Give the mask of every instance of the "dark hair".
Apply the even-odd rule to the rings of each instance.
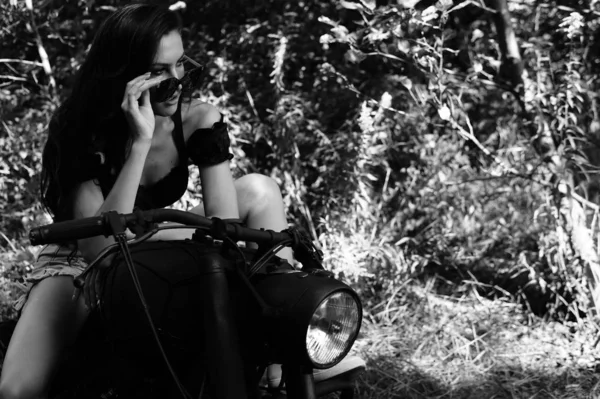
[[[133,4],[121,8],[110,15],[97,31],[86,58],[77,73],[72,91],[51,119],[47,141],[43,151],[41,189],[42,203],[54,216],[54,220],[72,219],[71,195],[75,187],[84,180],[99,179],[102,173],[115,175],[121,169],[130,150],[133,138],[126,121],[121,105],[126,83],[149,70],[156,54],[159,43],[163,36],[175,30],[181,31],[181,21],[178,15],[163,7],[146,4]],[[102,154],[102,166],[98,155]]]

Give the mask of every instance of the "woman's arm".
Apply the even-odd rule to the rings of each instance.
[[[199,165],[199,169],[202,188],[205,215],[209,217],[217,217],[225,219],[239,219],[239,214],[236,191],[230,168],[229,159],[213,165]],[[222,117],[219,111],[214,106],[194,100],[187,109],[184,115],[184,133],[186,133],[186,140],[193,134],[210,134],[209,130],[214,127],[216,123],[220,122]],[[226,129],[222,133],[227,134]]]
[[[211,166],[199,167],[203,196],[203,202],[204,212],[199,211],[198,207],[188,211],[209,217],[218,217],[224,219],[239,219],[239,214],[236,191],[228,160]],[[184,135],[186,139],[198,129],[211,129],[213,125],[221,120],[221,113],[213,106],[193,99],[189,107],[183,107]],[[173,229],[160,231],[149,239],[152,240],[182,240],[191,238],[194,230],[190,229]],[[174,222],[169,224],[176,225]]]
[[[116,211],[120,213],[131,213],[133,209],[146,158],[151,146],[155,125],[155,118],[150,101],[149,89],[159,84],[165,77],[151,77],[149,72],[139,76],[127,83],[121,106],[133,138],[132,146],[126,160],[106,198],[104,198],[100,187],[92,180],[84,182],[75,189],[73,195],[73,215],[75,219],[96,216],[107,211]],[[100,236],[79,240],[78,246],[85,259],[89,261],[95,258],[97,254],[107,246],[114,243],[113,239]]]
[[[150,143],[134,143],[130,154],[117,178],[116,182],[105,199],[99,185],[91,180],[80,184],[74,192],[74,218],[76,219],[100,215],[101,213],[109,211],[116,211],[120,213],[128,213],[132,212],[146,157],[150,147]],[[99,236],[77,241],[79,249],[86,260],[90,261],[95,258],[97,254],[107,246],[114,243],[114,238]]]
[[[200,168],[200,175],[204,204],[205,214],[209,217],[218,217],[224,219],[237,219],[240,217],[237,203],[237,194],[233,182],[233,180],[229,166],[229,160],[217,165]]]

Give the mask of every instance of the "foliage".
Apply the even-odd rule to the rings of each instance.
[[[588,310],[582,267],[575,254],[555,249],[564,245],[563,221],[553,211],[546,196],[554,182],[573,178],[581,191],[594,186],[593,175],[596,168],[587,160],[595,147],[589,138],[589,123],[595,113],[595,94],[586,87],[586,82],[595,82],[594,70],[582,62],[590,49],[583,38],[597,26],[598,18],[582,5],[560,11],[550,8],[519,4],[515,6],[517,35],[528,40],[523,46],[525,70],[525,87],[514,89],[506,73],[495,32],[490,28],[491,12],[467,2],[458,4],[443,1],[416,9],[405,9],[395,6],[376,7],[372,2],[339,2],[343,7],[359,15],[347,24],[323,18],[332,31],[320,38],[323,43],[345,46],[347,60],[363,65],[376,58],[399,85],[408,95],[395,92],[392,98],[412,98],[405,120],[409,121],[419,114],[426,118],[428,134],[434,156],[429,158],[420,151],[421,177],[413,179],[425,188],[417,194],[427,234],[415,237],[413,232],[396,231],[408,242],[426,245],[406,247],[406,254],[424,258],[429,270],[453,277],[454,283],[474,279],[488,295],[511,294],[522,300],[533,313],[562,318],[577,318]],[[405,180],[379,174],[376,180],[400,185],[403,196],[412,199]],[[553,38],[543,29],[531,29],[531,23],[560,27]],[[396,221],[405,210],[401,207],[388,216]],[[402,220],[397,226],[410,226],[410,218]],[[447,138],[457,133],[464,141]],[[528,220],[528,226],[519,225],[518,220]],[[457,203],[464,205],[452,214]],[[531,31],[539,35],[532,41]],[[588,17],[585,25],[582,14]]]
[[[545,183],[549,175],[531,150],[527,122],[517,118],[519,107],[501,85],[499,56],[487,14],[471,4],[441,2],[424,9],[346,1],[342,2],[265,3],[265,7],[238,8],[216,2],[189,3],[185,12],[189,53],[208,64],[211,77],[200,95],[225,108],[233,128],[240,173],[257,170],[271,175],[281,183],[292,215],[316,237],[329,255],[334,269],[355,280],[364,276],[368,285],[385,282],[384,276],[394,276],[392,284],[428,269],[426,265],[463,270],[461,276],[498,255],[507,268],[493,267],[483,283],[493,285],[514,267],[514,260],[536,252],[549,224],[522,231],[525,246],[515,238],[513,220],[529,218],[543,205]],[[36,31],[44,39],[59,94],[68,86],[71,67],[76,67],[99,20],[119,1],[88,3],[67,2],[64,6],[26,9],[23,4],[2,5],[6,23],[2,39],[14,45],[1,56],[30,63],[4,62],[3,104],[4,135],[3,150],[11,157],[3,157],[3,215],[12,215],[3,222],[11,240],[19,237],[32,216],[38,212],[35,190],[44,127],[56,103],[49,80],[36,63]],[[545,115],[558,115],[551,122],[555,140],[565,142],[561,155],[589,174],[582,142],[585,101],[592,101],[582,84],[581,65],[585,30],[597,22],[581,23],[581,13],[553,13],[521,5],[514,11],[519,20],[530,23],[534,15],[546,17],[542,23],[561,26],[552,43],[544,32],[523,52],[529,70],[537,75],[536,98]],[[511,216],[499,210],[503,190],[523,191],[525,205],[513,203],[510,193],[503,195],[508,207],[519,212]],[[541,67],[539,60],[558,41],[563,56]],[[509,237],[514,241],[499,255],[495,244]],[[85,34],[77,38],[71,34],[74,28],[83,28]],[[205,23],[220,18],[221,24]],[[510,291],[517,295],[524,286]],[[454,137],[456,130],[465,141]],[[528,183],[537,189],[527,191]]]
[[[600,185],[597,175],[600,122],[597,110],[599,17],[596,2],[509,2],[524,65],[523,85],[515,87],[505,66],[489,4],[441,0],[416,3],[360,0],[282,2],[267,0],[246,4],[234,1],[190,1],[183,12],[188,55],[207,65],[209,77],[197,95],[221,108],[230,123],[235,157],[235,174],[258,172],[272,176],[282,188],[291,221],[304,227],[325,251],[327,264],[359,289],[369,309],[392,298],[411,281],[434,281],[437,292],[457,296],[476,288],[479,295],[520,303],[529,314],[582,323],[589,310],[582,260],[571,248],[560,206],[553,200],[559,181],[571,181],[575,193],[589,199],[588,226],[597,234],[598,215],[593,213]],[[46,220],[38,205],[37,193],[40,153],[49,116],[63,96],[99,22],[114,7],[127,2],[115,0],[35,2],[29,10],[24,0],[0,4],[0,119],[0,227],[5,277],[19,283],[35,251],[26,245],[25,230]],[[51,74],[40,61],[40,42],[48,56]],[[192,202],[199,191],[197,186],[190,193]]]
[[[494,353],[517,341],[524,350],[540,341],[525,341],[528,332],[511,333],[515,325],[527,331],[539,315],[561,333],[548,333],[539,339],[573,341],[594,335],[582,256],[573,251],[574,238],[564,217],[565,203],[554,201],[563,181],[572,185],[574,193],[588,200],[583,217],[591,233],[598,234],[599,156],[598,148],[600,127],[597,104],[600,26],[598,3],[583,1],[508,2],[524,68],[521,86],[507,68],[494,21],[493,2],[335,0],[290,2],[263,0],[256,2],[190,0],[182,13],[188,55],[207,66],[208,78],[197,95],[222,109],[231,127],[235,175],[253,172],[268,174],[280,184],[292,222],[305,228],[323,249],[328,267],[354,285],[365,301],[367,331],[357,350],[370,359],[371,371],[362,382],[361,392],[370,397],[408,397],[531,396],[548,389],[561,397],[577,397],[598,387],[586,368],[580,392],[569,383],[581,359],[574,354],[557,360],[556,370],[548,359],[546,378],[514,381],[514,375],[525,375],[535,364],[508,364]],[[26,229],[49,220],[39,207],[37,191],[41,152],[49,116],[63,97],[100,21],[115,7],[129,2],[118,0],[32,1],[13,0],[0,3],[0,263],[1,318],[15,316],[8,304],[20,294],[23,281],[37,250],[27,245]],[[389,357],[372,358],[372,349],[390,343]],[[460,368],[470,375],[490,374],[486,384],[457,374]],[[197,201],[199,186],[194,186],[180,206]],[[382,327],[403,332],[385,339],[377,338]],[[486,313],[502,317],[481,328]],[[581,353],[594,350],[582,344]]]

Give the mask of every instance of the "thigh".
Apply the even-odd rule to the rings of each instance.
[[[236,180],[234,184],[236,191],[240,218],[242,218],[251,227],[261,227],[279,230],[287,228],[287,224],[282,196],[278,184],[270,177],[256,173],[252,173],[244,176]]]
[[[200,202],[200,204],[196,206],[188,211],[202,216],[205,216],[204,206],[203,202]]]
[[[252,173],[254,174],[245,175],[234,181],[234,185],[236,192],[240,220],[241,219],[247,222],[251,211],[259,204],[269,207],[273,207],[282,208],[283,206],[279,189],[275,184],[273,180],[263,175]],[[205,217],[204,205],[202,202],[188,211]],[[278,201],[273,201],[270,197],[275,197]],[[256,226],[260,228],[265,226]]]
[[[253,193],[255,186],[253,183],[253,174],[249,174],[251,175],[246,175],[234,181],[234,185],[236,189],[237,198],[239,214],[241,219],[247,222],[248,217],[253,203]]]
[[[45,390],[48,386],[62,354],[67,346],[73,343],[88,315],[80,296],[76,301],[72,300],[74,289],[72,276],[56,276],[44,279],[34,286],[23,309],[8,347],[3,366],[1,379],[3,386],[9,385],[30,391]]]

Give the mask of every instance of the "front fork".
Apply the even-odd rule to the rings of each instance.
[[[286,383],[287,399],[315,399],[317,398],[316,394],[312,367],[298,364],[289,364],[284,366],[285,374],[287,375]]]
[[[217,397],[222,398],[242,399],[247,398],[246,385],[240,382],[245,381],[244,369],[239,342],[240,340],[232,306],[231,293],[227,270],[229,262],[225,261],[219,254],[209,254],[203,260],[202,264],[204,275],[198,288],[203,293],[204,306],[202,314],[204,325],[211,327],[205,330],[205,354],[208,361],[209,374],[214,384],[214,390]]]
[[[295,363],[283,364],[283,375],[287,376],[285,380],[286,386],[286,399],[317,399],[313,373],[313,367],[302,364]],[[235,269],[241,282],[248,290],[254,298],[262,316],[272,315],[275,310],[267,304],[251,283],[247,277],[242,271],[242,267],[238,264]],[[221,255],[226,256],[227,247],[224,245]]]

